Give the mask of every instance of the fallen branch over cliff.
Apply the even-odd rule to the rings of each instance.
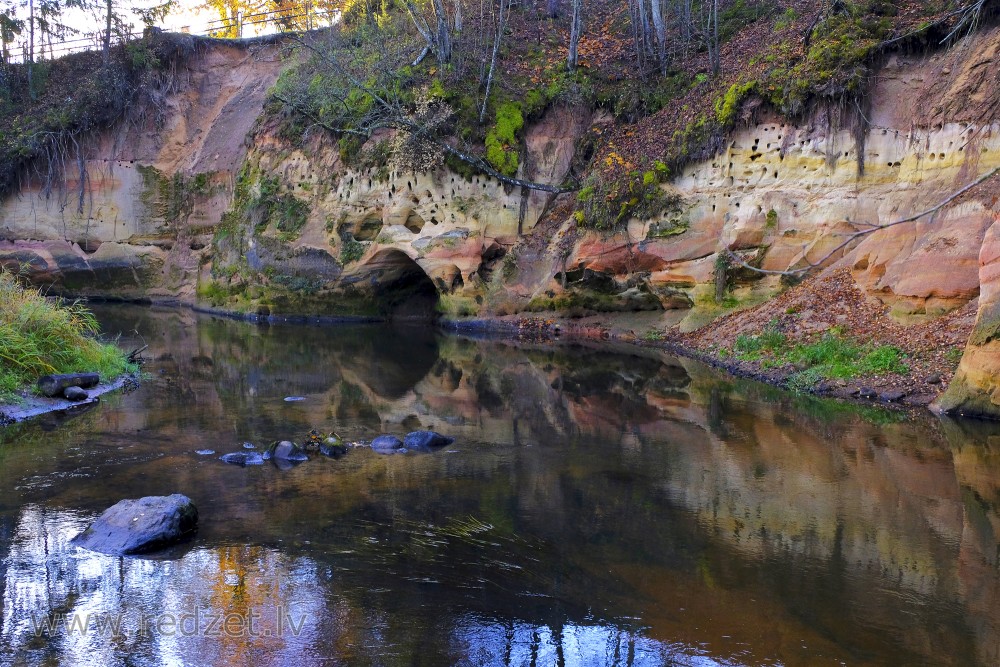
[[[815,268],[821,267],[836,254],[846,248],[856,240],[885,229],[899,225],[913,222],[936,213],[968,192],[1000,173],[1000,167],[996,167],[982,175],[967,185],[953,193],[935,206],[910,216],[887,223],[875,225],[860,223],[851,224],[864,224],[864,228],[848,234],[843,242],[839,244],[816,261],[812,261],[803,255],[806,266],[795,269],[779,270],[768,270],[753,266],[747,263],[731,249],[727,247],[724,251],[726,257],[735,264],[750,271],[764,274],[800,277]]]

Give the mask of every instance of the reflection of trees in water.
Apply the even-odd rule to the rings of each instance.
[[[638,632],[598,623],[588,624],[533,625],[519,622],[503,622],[491,619],[466,616],[461,619],[453,633],[455,643],[461,648],[461,656],[473,656],[458,660],[455,665],[553,665],[582,664],[600,666],[642,667],[648,665],[687,665],[700,663],[691,647],[673,647],[644,637]]]
[[[350,560],[344,564],[350,576],[342,576],[334,564],[253,545],[195,548],[174,561],[108,557],[88,552],[75,552],[67,540],[83,526],[78,516],[30,505],[22,510],[7,559],[13,572],[5,581],[3,600],[2,649],[7,656],[18,655],[31,663],[54,662],[65,665],[126,664],[152,665],[168,663],[246,665],[272,664],[321,665],[334,658],[355,665],[409,665],[419,655],[433,665],[450,656],[448,664],[559,664],[626,665],[659,664],[653,658],[686,655],[683,647],[668,647],[642,636],[639,631],[605,623],[566,621],[561,604],[555,597],[527,605],[540,622],[498,620],[485,600],[480,611],[454,614],[454,604],[425,588],[396,590],[392,561],[375,559],[358,562],[359,567],[379,569],[360,582],[350,575]],[[468,543],[484,536],[483,525],[457,521],[437,533],[436,537]],[[53,632],[36,639],[31,619],[50,619]],[[242,629],[226,633],[209,625],[233,618]],[[425,532],[416,524],[404,524],[402,529],[414,538]],[[281,636],[276,633],[279,614],[288,614]],[[72,618],[80,619],[74,633],[61,624]],[[244,625],[250,617],[256,618],[252,637]],[[301,634],[292,633],[292,625],[301,624]],[[114,622],[98,632],[107,617]]]
[[[9,572],[4,582],[1,653],[7,656],[17,655],[31,664],[94,665],[222,664],[233,665],[284,664],[326,664],[325,646],[339,636],[341,610],[329,603],[315,564],[304,558],[290,560],[275,550],[253,545],[191,550],[179,560],[152,560],[111,557],[75,549],[67,540],[84,527],[79,518],[67,512],[27,505],[18,518],[17,533],[9,548]],[[303,631],[295,636],[286,620],[281,636],[276,633],[279,607]],[[247,630],[251,610],[256,618],[253,637]],[[221,622],[230,615],[230,631],[224,631]],[[36,637],[35,628],[45,629]]]
[[[872,656],[871,660],[997,662],[999,458],[993,430],[852,409],[718,376],[652,351],[636,358],[602,348],[529,346],[429,336],[380,328],[262,327],[186,314],[144,316],[156,374],[144,389],[46,434],[22,427],[16,449],[0,448],[0,481],[24,497],[106,507],[110,493],[144,489],[155,479],[205,494],[220,517],[207,518],[202,537],[216,544],[281,544],[264,560],[240,547],[183,563],[223,596],[230,589],[218,572],[235,572],[245,581],[260,566],[279,569],[291,558],[328,601],[324,612],[344,621],[345,629],[324,635],[337,654],[360,664],[393,664],[419,650],[454,664],[479,653],[518,664],[518,656],[584,655],[570,637],[582,633],[606,655],[653,641],[622,618],[651,615],[668,602],[700,611],[703,626],[735,627],[761,613],[782,636],[806,636],[835,654]],[[225,469],[192,459],[188,450],[280,433],[296,435],[310,426],[397,431],[430,425],[459,438],[454,455],[382,457],[360,450],[337,462],[318,460],[288,474]],[[681,637],[682,649],[706,638],[664,612],[656,622],[657,637]],[[467,516],[492,527],[472,541],[438,533]],[[90,459],[99,443],[115,443],[115,456],[135,456],[133,465]],[[245,597],[287,596],[258,581]],[[762,661],[794,649],[783,644],[757,655]],[[281,402],[290,393],[309,396],[301,405]],[[755,645],[757,626],[747,627],[743,638]]]

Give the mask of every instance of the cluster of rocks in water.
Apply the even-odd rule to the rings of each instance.
[[[312,429],[300,445],[288,440],[274,442],[261,452],[253,443],[243,442],[243,450],[222,455],[219,460],[229,464],[243,466],[261,465],[269,461],[279,468],[286,469],[308,460],[310,453],[316,453],[331,458],[338,458],[346,454],[351,447],[370,446],[376,453],[383,454],[405,453],[409,451],[428,452],[452,444],[455,439],[432,431],[416,431],[406,434],[402,440],[392,435],[379,435],[370,442],[347,442],[334,432],[324,436]],[[215,450],[197,450],[199,455],[215,455]]]
[[[198,511],[190,499],[180,494],[123,500],[106,510],[90,527],[73,539],[74,544],[87,549],[111,555],[125,555],[142,554],[161,549],[186,539],[197,530]],[[416,431],[408,433],[402,440],[392,435],[381,434],[369,443],[348,443],[334,433],[324,436],[313,430],[306,437],[301,445],[288,441],[275,441],[263,452],[251,443],[243,443],[243,450],[223,455],[219,458],[226,463],[243,466],[260,465],[269,460],[280,468],[287,468],[309,459],[310,451],[334,458],[342,456],[353,446],[369,446],[378,454],[395,454],[409,451],[428,452],[452,444],[455,439],[432,431]],[[200,450],[198,454],[213,455],[213,450]]]

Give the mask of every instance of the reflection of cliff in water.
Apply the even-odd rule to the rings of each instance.
[[[340,624],[313,637],[304,655],[321,656],[325,645],[351,664],[381,662],[420,650],[455,665],[473,655],[545,655],[599,645],[603,654],[672,661],[697,650],[737,663],[814,664],[820,655],[857,664],[994,664],[1000,660],[998,546],[1000,479],[996,428],[924,419],[907,421],[889,412],[849,408],[720,377],[696,364],[651,351],[637,355],[609,348],[525,346],[438,336],[424,329],[257,326],[193,314],[124,308],[110,310],[105,329],[139,330],[149,347],[151,379],[135,394],[120,396],[51,432],[27,424],[0,434],[0,518],[31,534],[41,511],[59,535],[83,520],[74,508],[95,513],[123,496],[183,491],[195,498],[204,519],[196,546],[177,566],[186,572],[173,594],[195,595],[196,581],[226,578],[239,569],[294,577],[298,592]],[[288,472],[231,468],[191,453],[206,446],[225,452],[241,443],[299,435],[313,426],[355,437],[433,427],[459,438],[456,445],[434,455],[383,457],[358,449],[339,461],[316,460]],[[37,576],[32,559],[59,567],[66,554],[48,544],[14,538],[23,577]],[[83,606],[93,590],[91,575],[69,573],[52,605]],[[38,600],[14,591],[7,576],[4,625],[21,621]],[[254,596],[281,601],[288,595],[257,574]],[[117,599],[133,605],[139,584],[156,573],[130,561],[136,589]],[[222,584],[209,606],[230,605]]]

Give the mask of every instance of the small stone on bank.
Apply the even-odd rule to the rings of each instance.
[[[89,393],[83,389],[77,386],[71,386],[63,389],[63,396],[70,401],[81,401],[89,399]]]

